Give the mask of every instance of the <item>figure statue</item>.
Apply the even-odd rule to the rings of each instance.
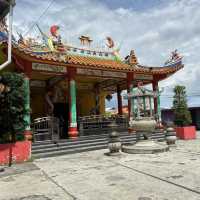
[[[170,57],[164,64],[164,66],[172,66],[177,64],[181,64],[182,62],[182,58],[184,57],[179,54],[177,49],[175,49],[175,50],[171,52],[171,56]]]
[[[46,107],[45,105],[46,109],[46,113],[48,116],[52,116],[54,111],[53,98],[54,94],[53,96],[53,91],[49,89],[46,94],[45,97],[45,101],[46,105],[45,103]]]
[[[54,25],[50,27],[50,31],[52,39],[54,45],[58,45],[62,44],[61,39],[61,37],[59,33],[59,26],[55,25]]]
[[[0,19],[0,41],[3,41],[7,39],[7,32],[8,34],[7,30],[7,26],[5,20],[6,19],[2,19],[1,21]]]
[[[44,33],[41,29],[37,23],[36,25],[42,36],[43,41],[44,45],[50,49],[50,51],[65,51],[64,45],[62,44],[61,37],[58,31],[59,30],[59,26],[55,25],[51,26],[50,29],[50,36]]]
[[[113,52],[112,53],[116,61],[121,61],[121,57],[119,51],[120,51],[120,47],[122,45],[119,45],[119,47],[115,48],[114,49],[115,45],[115,44],[112,38],[110,37],[106,37],[107,42],[106,45],[109,49],[113,49]]]
[[[113,54],[115,58],[116,61],[121,61],[121,57],[119,52],[120,50],[120,48],[115,49],[113,50]]]
[[[106,37],[107,43],[106,44],[108,48],[113,48],[114,46],[114,42],[111,37]]]

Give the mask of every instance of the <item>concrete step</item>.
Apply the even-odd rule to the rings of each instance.
[[[87,137],[74,140],[67,140],[59,141],[58,144],[54,144],[49,142],[47,143],[33,144],[32,150],[32,154],[34,158],[40,158],[49,157],[67,154],[73,153],[77,153],[81,152],[94,150],[103,149],[107,148],[108,144],[108,135],[105,135],[101,137]],[[121,140],[123,144],[132,143],[136,142],[136,135],[121,134]],[[152,135],[152,139],[157,140],[163,140],[164,138],[164,134],[156,133]]]
[[[40,148],[44,146],[48,147],[52,146],[56,146],[56,143],[60,143],[59,144],[59,145],[74,144],[82,143],[93,142],[97,141],[108,140],[109,135],[105,135],[100,137],[99,136],[91,137],[81,137],[74,139],[63,139],[56,142],[50,141],[39,142],[33,143],[33,148]],[[127,138],[136,138],[136,136],[135,134],[129,135],[131,134],[120,134],[120,138],[124,139]],[[153,137],[164,137],[164,134],[156,133],[151,136]]]
[[[107,148],[107,144],[105,145],[92,146],[88,147],[83,147],[76,149],[73,148],[73,149],[64,150],[49,152],[34,154],[31,156],[35,159],[41,158],[52,157],[63,155],[77,153],[83,152],[96,150],[105,149]]]
[[[56,143],[43,144],[37,145],[35,146],[33,143],[32,150],[51,148],[57,147],[68,146],[74,145],[74,146],[79,144],[90,143],[92,143],[90,144],[97,142],[106,141],[109,139],[105,138],[96,138],[98,139],[93,140],[95,139],[82,140],[70,141],[66,140],[61,142],[59,141]]]
[[[106,141],[101,141],[92,143],[88,143],[73,145],[75,144],[69,145],[65,145],[61,146],[51,147],[43,149],[40,149],[32,150],[32,153],[35,154],[48,152],[59,151],[71,149],[76,149],[84,147],[96,146],[100,145],[104,145],[108,143],[108,141],[104,140]]]
[[[75,139],[63,139],[59,140],[59,143],[66,143],[66,141],[69,142],[84,141],[88,140],[92,140],[104,138],[108,138],[108,134],[101,134],[99,135],[93,135],[85,136],[81,136]],[[33,146],[39,146],[43,145],[52,144],[54,143],[51,141],[40,141],[42,142],[37,142],[33,143]],[[126,136],[130,135],[126,132],[123,132],[119,134],[122,136]]]

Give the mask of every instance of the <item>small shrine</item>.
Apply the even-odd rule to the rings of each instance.
[[[167,145],[163,144],[162,145],[154,141],[153,141],[151,137],[156,128],[160,121],[160,118],[158,113],[154,113],[152,108],[154,107],[154,99],[158,99],[160,95],[160,91],[154,91],[147,89],[144,87],[142,82],[138,82],[137,87],[135,88],[131,88],[130,92],[125,97],[126,100],[128,98],[131,102],[131,107],[129,125],[131,131],[136,133],[137,139],[136,144],[130,145],[123,145],[121,150],[127,153],[155,153],[167,151],[169,148]],[[157,104],[157,110],[160,110],[160,106],[161,105]]]

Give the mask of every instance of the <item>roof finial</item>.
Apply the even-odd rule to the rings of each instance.
[[[128,64],[138,64],[137,58],[134,51],[135,50],[131,50],[128,62],[130,63]]]
[[[85,45],[90,46],[90,45],[93,40],[88,36],[83,35],[79,37],[81,44],[81,45]]]

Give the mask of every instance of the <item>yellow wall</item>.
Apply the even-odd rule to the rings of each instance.
[[[86,116],[90,115],[92,108],[96,107],[95,106],[95,95],[93,91],[89,90],[77,90],[77,112],[79,116]],[[44,101],[45,91],[40,89],[33,89],[35,90],[31,90],[31,105],[32,115],[31,113],[32,119],[34,119],[40,117],[44,117],[45,115],[45,105]],[[100,114],[105,114],[105,101],[106,93],[104,92],[100,92],[99,96],[100,98],[100,103],[99,101],[100,109]]]
[[[105,114],[105,98],[107,94],[106,92],[100,92],[100,114]]]
[[[43,91],[40,89],[39,88],[37,92],[33,91],[31,91],[31,105],[32,115],[31,113],[32,119],[34,119],[40,117],[44,117],[45,115],[44,99],[45,94],[44,91]]]
[[[81,116],[86,116],[90,115],[91,110],[95,107],[95,95],[93,91],[88,91],[84,90],[86,91],[78,91],[77,94],[77,110],[79,110],[80,117]],[[106,93],[104,92],[100,92],[100,96],[99,94],[100,100],[100,114],[105,114],[105,99]]]
[[[93,93],[90,91],[78,91],[77,94],[77,110],[79,110],[80,117],[81,116],[85,116],[90,115],[90,113],[91,109],[95,107],[95,97],[94,93]]]

